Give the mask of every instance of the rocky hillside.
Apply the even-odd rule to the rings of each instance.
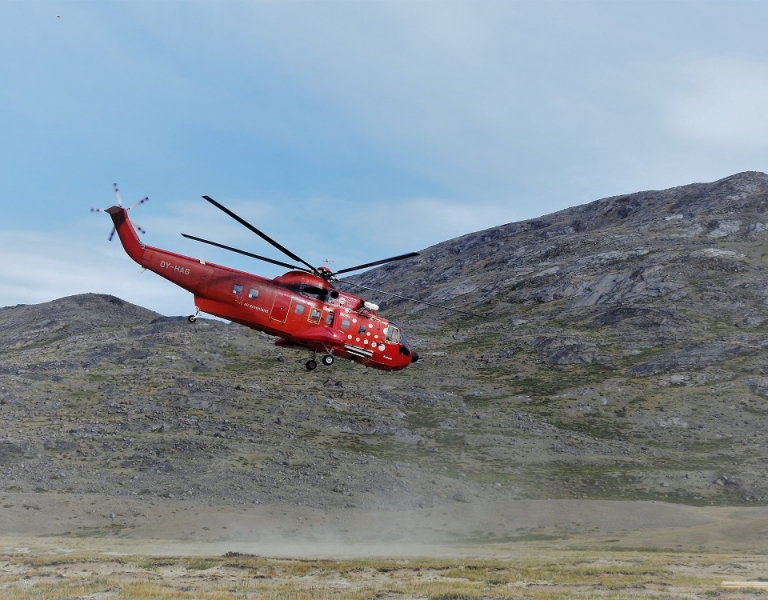
[[[370,291],[368,297],[401,322],[423,359],[405,371],[389,375],[346,363],[306,373],[301,353],[276,349],[266,336],[221,322],[162,317],[114,298],[90,295],[0,310],[0,490],[190,497],[230,503],[286,503],[325,506],[399,507],[510,498],[658,499],[695,504],[768,502],[764,467],[768,450],[767,272],[768,175],[745,172],[717,182],[609,198],[536,219],[471,234],[427,249],[420,258],[387,265],[350,280],[359,284],[483,314],[485,318],[456,315]]]

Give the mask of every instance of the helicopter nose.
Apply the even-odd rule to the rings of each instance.
[[[411,362],[414,363],[418,361],[419,359],[419,355],[417,352],[413,351],[412,352]]]

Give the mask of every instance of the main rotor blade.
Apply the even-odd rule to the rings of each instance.
[[[245,251],[211,241],[184,233],[180,234],[186,238],[224,249],[279,266],[294,270],[298,270],[308,272],[312,272],[307,269],[258,255]]]
[[[333,274],[336,275],[370,267],[401,260],[413,257],[419,255],[418,251],[409,253],[381,260],[360,265],[339,270]]]
[[[208,196],[204,195],[204,199],[218,208],[260,237],[291,258],[307,266],[311,272],[317,274],[317,269],[313,266],[268,236],[224,206]]]
[[[422,304],[438,308],[468,315],[481,318],[487,318],[487,315],[482,315],[450,307],[440,305],[397,294],[358,284],[350,282],[346,280],[341,280],[340,283],[348,284],[360,288],[392,296]]]

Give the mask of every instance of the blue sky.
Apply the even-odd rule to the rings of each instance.
[[[0,1],[0,208],[0,306],[40,302],[82,292],[110,293],[169,315],[192,312],[192,296],[151,273],[140,274],[116,241],[108,244],[109,220],[88,210],[113,204],[112,182],[118,182],[125,202],[151,198],[131,216],[148,231],[144,242],[272,277],[280,269],[185,240],[182,231],[278,258],[282,257],[199,198],[210,194],[315,265],[328,259],[336,269],[428,246],[476,230],[541,215],[606,196],[713,180],[744,170],[768,171],[768,48],[765,31],[767,2],[410,1],[357,2],[13,1]]]

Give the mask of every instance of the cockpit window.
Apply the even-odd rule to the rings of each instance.
[[[328,294],[328,290],[315,286],[307,285],[303,284],[298,286],[298,291],[303,295],[310,297],[315,298],[322,301],[325,301]]]
[[[399,328],[390,324],[385,331],[385,338],[387,342],[394,343],[396,344],[400,342],[400,332]]]

